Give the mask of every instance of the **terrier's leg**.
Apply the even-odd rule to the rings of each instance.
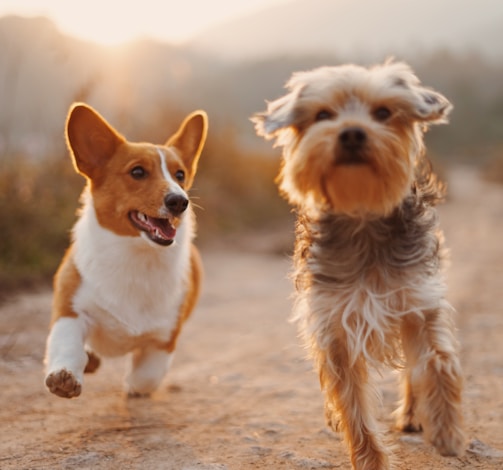
[[[402,327],[402,337],[404,350],[410,369],[410,386],[414,393],[416,404],[414,413],[425,432],[425,438],[435,446],[440,454],[448,456],[458,456],[464,453],[466,441],[463,429],[463,422],[461,406],[462,378],[461,369],[457,353],[457,344],[454,334],[454,327],[449,309],[440,309],[424,312],[424,320],[412,315],[405,318]]]
[[[416,410],[417,400],[416,393],[413,387],[411,378],[412,368],[416,365],[417,359],[421,354],[421,347],[409,339],[414,338],[415,332],[420,329],[421,319],[414,317],[409,317],[407,321],[403,321],[401,327],[401,334],[406,362],[404,371],[402,373],[401,393],[402,397],[399,408],[395,411],[396,421],[396,427],[403,432],[418,432],[422,430],[421,424],[417,421]]]
[[[405,432],[418,432],[422,430],[421,426],[415,415],[416,399],[411,382],[410,370],[407,366],[402,375],[402,400],[400,406],[395,412],[396,420],[396,425],[399,430]]]
[[[389,468],[389,461],[388,456],[379,434],[377,423],[373,415],[375,404],[376,392],[368,382],[368,375],[367,364],[363,358],[359,357],[354,364],[350,364],[347,346],[342,341],[331,345],[328,351],[314,351],[318,364],[321,384],[325,394],[326,403],[325,408],[328,423],[336,430],[342,430],[349,446],[353,468],[357,470],[385,470]]]

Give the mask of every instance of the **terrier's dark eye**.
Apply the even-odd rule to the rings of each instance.
[[[387,120],[391,117],[391,111],[386,107],[378,107],[373,113],[374,118],[378,121],[383,122]]]
[[[175,177],[178,182],[184,182],[185,178],[185,172],[182,170],[177,170],[175,174]]]
[[[316,121],[320,121],[327,120],[331,119],[334,115],[331,111],[325,110],[321,110],[316,114],[315,119]]]
[[[146,170],[143,167],[139,166],[135,166],[130,170],[130,174],[134,179],[139,180],[145,178],[148,174]]]

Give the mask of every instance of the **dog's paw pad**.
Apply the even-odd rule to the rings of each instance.
[[[81,392],[81,384],[72,373],[64,369],[50,373],[46,378],[45,383],[50,392],[60,397],[67,398],[71,398],[79,396]]]

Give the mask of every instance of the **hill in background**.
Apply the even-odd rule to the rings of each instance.
[[[431,54],[439,49],[445,49],[457,54],[473,51],[491,60],[503,59],[503,3],[498,0],[406,0],[295,0],[285,4],[281,4],[234,21],[221,24],[207,30],[192,42],[193,46],[216,56],[236,60],[260,59],[282,55],[335,54],[348,60],[381,60],[382,56],[393,55]]]
[[[131,139],[164,139],[171,121],[196,108],[205,108],[209,113],[213,132],[231,127],[240,146],[266,151],[269,147],[256,137],[248,119],[250,115],[263,109],[264,102],[281,95],[283,85],[293,71],[324,65],[353,61],[365,64],[379,62],[391,55],[408,62],[415,68],[423,82],[439,89],[455,103],[450,128],[441,130],[442,138],[432,137],[433,150],[451,155],[468,154],[501,141],[503,120],[503,59],[503,4],[498,0],[461,1],[341,0],[298,0],[279,5],[207,31],[189,44],[177,47],[148,40],[134,42],[122,47],[102,47],[63,35],[45,18],[0,17],[0,158],[21,153],[38,158],[64,152],[63,125],[68,107],[74,101],[86,101],[95,106]]]
[[[65,36],[46,18],[0,17],[0,294],[14,287],[51,277],[65,249],[84,180],[74,173],[65,148],[64,127],[67,110],[73,101],[89,102],[129,139],[163,143],[188,112],[201,107],[209,113],[210,130],[193,191],[200,230],[199,240],[240,232],[247,234],[291,221],[290,209],[279,197],[273,181],[279,167],[279,151],[256,136],[248,118],[282,93],[284,84],[293,71],[349,61],[373,63],[393,54],[411,64],[424,83],[438,89],[455,104],[450,125],[434,128],[427,136],[427,148],[435,160],[472,162],[478,164],[503,153],[503,61],[493,60],[501,50],[501,40],[489,48],[493,21],[502,24],[499,5],[486,0],[470,3],[474,21],[465,21],[469,14],[450,0],[443,0],[422,15],[410,6],[418,2],[345,0],[333,1],[311,0],[284,4],[284,10],[272,9],[262,14],[275,20],[270,24],[259,15],[221,27],[219,34],[226,48],[211,41],[211,31],[183,47],[145,40],[118,47],[101,47]],[[432,39],[431,49],[413,46],[413,37]],[[434,34],[452,34],[456,44],[432,40]],[[424,34],[411,19],[426,21],[428,11],[432,15]],[[470,37],[469,31],[482,31],[476,47]],[[381,9],[386,5],[394,7],[385,15]],[[233,49],[240,51],[239,57],[232,56]],[[286,15],[299,9],[298,16]]]

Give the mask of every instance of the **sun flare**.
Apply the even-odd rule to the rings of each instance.
[[[183,43],[211,26],[238,16],[251,13],[274,3],[282,3],[289,0],[214,0],[210,2],[203,0],[163,0],[144,0],[140,3],[136,2],[118,2],[106,0],[88,0],[84,2],[73,2],[66,0],[2,0],[0,4],[0,16],[11,14],[30,16],[45,16],[53,20],[61,31],[72,36],[106,45],[118,45],[143,37],[147,37],[173,43]]]
[[[85,4],[77,7],[73,2],[65,2],[55,11],[56,21],[64,32],[77,37],[106,45],[117,45],[129,42],[142,37],[162,37],[163,32],[169,33],[172,42],[180,42],[184,40],[186,32],[190,30],[190,26],[184,19],[184,15],[180,15],[174,25],[168,25],[167,21],[170,1],[159,4],[151,8],[151,0],[142,1],[144,9],[138,11],[136,4],[125,4],[118,8],[116,2],[105,2],[97,0],[88,0]]]

